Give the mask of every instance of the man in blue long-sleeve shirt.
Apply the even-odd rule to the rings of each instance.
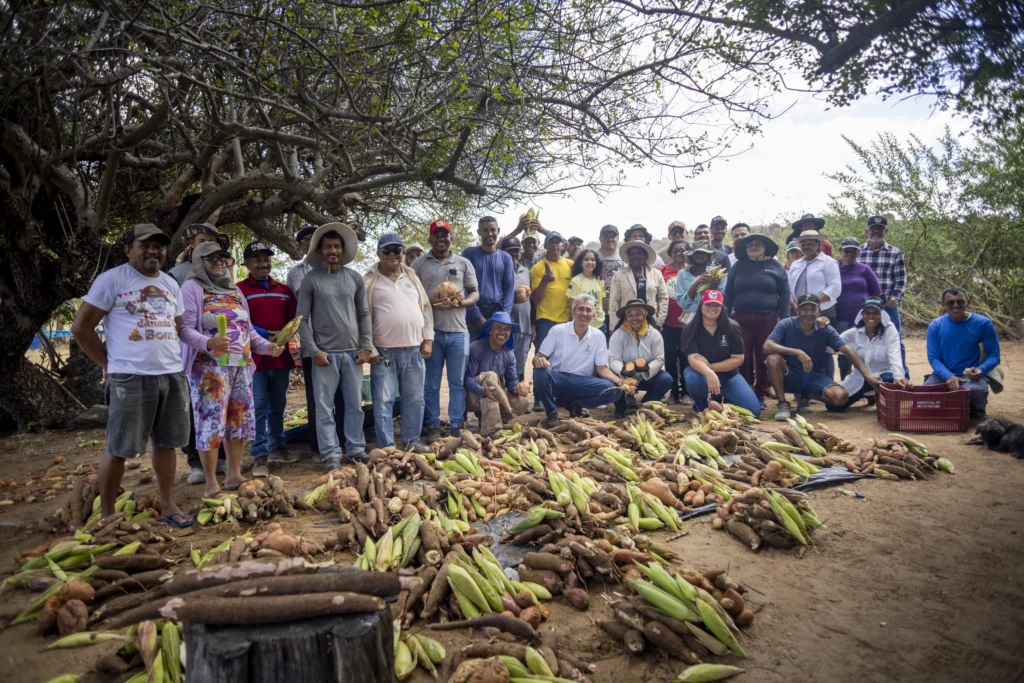
[[[927,356],[933,372],[925,378],[925,385],[935,385],[945,383],[952,391],[962,386],[970,390],[970,410],[972,418],[984,418],[989,394],[989,373],[1001,363],[998,336],[991,320],[982,315],[968,311],[969,297],[965,291],[958,287],[950,287],[943,292],[941,302],[947,314],[931,322],[927,334]],[[982,360],[981,350],[983,346],[985,355]]]
[[[510,314],[512,310],[515,285],[515,268],[510,256],[498,248],[498,237],[499,231],[496,218],[490,216],[484,216],[478,220],[478,232],[481,242],[481,246],[469,247],[461,255],[472,263],[477,277],[479,290],[479,301],[465,310],[471,338],[475,337],[480,331],[483,325],[495,312],[502,311]]]
[[[479,415],[481,435],[489,435],[502,427],[503,422],[511,421],[517,413],[525,412],[528,406],[524,399],[531,389],[529,383],[519,382],[512,334],[519,329],[507,313],[499,311],[485,322],[479,339],[471,344],[465,379],[465,387],[468,393],[467,409]]]

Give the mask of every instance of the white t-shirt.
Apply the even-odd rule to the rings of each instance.
[[[179,372],[183,370],[175,319],[183,314],[183,303],[179,287],[172,277],[162,271],[157,277],[148,277],[140,273],[127,263],[99,275],[83,299],[87,303],[107,312],[103,319],[108,362],[108,373],[124,373],[142,375],[159,375]]]
[[[552,327],[538,351],[549,359],[552,369],[560,372],[586,376],[595,376],[595,367],[609,365],[607,343],[603,332],[589,325],[586,333],[581,340],[574,329],[573,320]]]

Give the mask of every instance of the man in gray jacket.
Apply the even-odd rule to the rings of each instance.
[[[313,359],[312,374],[317,411],[316,425],[320,455],[314,462],[323,462],[327,472],[340,467],[342,452],[336,430],[336,419],[344,419],[345,452],[351,461],[363,461],[367,459],[365,438],[363,432],[362,390],[363,366],[372,356],[372,328],[363,279],[356,271],[342,267],[355,258],[358,246],[356,234],[349,226],[339,223],[329,223],[319,227],[312,237],[306,261],[313,269],[304,277],[298,296],[297,315],[302,316],[299,331],[303,341],[302,355]],[[340,389],[344,398],[344,416],[334,416],[335,395]]]

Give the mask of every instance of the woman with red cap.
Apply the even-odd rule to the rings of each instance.
[[[703,294],[696,314],[683,330],[681,344],[689,364],[684,373],[687,394],[693,399],[695,413],[708,407],[709,398],[721,402],[732,403],[748,410],[756,417],[760,415],[761,406],[752,389],[738,371],[744,359],[743,339],[739,325],[730,319],[724,305],[724,296],[719,290],[707,290]]]

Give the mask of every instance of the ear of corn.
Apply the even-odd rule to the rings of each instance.
[[[301,315],[288,322],[278,334],[276,338],[276,343],[279,345],[285,345],[296,334],[303,317]]]
[[[513,657],[505,655],[498,655],[498,658],[508,671],[511,677],[527,677],[531,675],[529,670],[527,668],[521,661]]]
[[[541,654],[535,649],[528,645],[526,648],[525,660],[527,668],[531,674],[538,676],[552,677],[554,674]]]
[[[744,669],[734,666],[714,664],[699,664],[688,667],[674,680],[678,683],[709,683],[726,679],[744,672]]]
[[[119,633],[105,632],[79,632],[61,638],[48,646],[47,649],[63,649],[81,647],[106,642],[113,640],[123,640],[127,637]]]
[[[179,656],[181,643],[180,636],[177,626],[172,623],[166,623],[161,631],[161,647],[164,661],[165,669],[169,676],[171,683],[181,683],[183,678]]]
[[[469,573],[464,568],[453,563],[449,568],[449,573],[448,578],[455,588],[470,600],[478,610],[483,613],[490,614],[492,610],[489,602],[485,597],[480,588]]]
[[[398,680],[405,680],[411,676],[416,666],[416,662],[413,658],[412,652],[404,641],[400,641],[395,649],[395,675]]]
[[[434,664],[422,647],[419,641],[414,637],[406,638],[406,643],[411,653],[416,660],[417,664],[425,669],[431,674],[433,678],[437,679],[438,675]]]
[[[702,600],[698,600],[696,604],[700,613],[701,619],[715,637],[727,646],[730,650],[743,657],[747,656],[730,630],[714,608]]]
[[[629,584],[639,594],[659,611],[667,615],[683,621],[699,621],[700,619],[693,609],[653,584],[640,580],[630,580]]]
[[[444,647],[437,641],[420,634],[414,636],[419,643],[423,650],[434,664],[442,664],[446,655]]]

